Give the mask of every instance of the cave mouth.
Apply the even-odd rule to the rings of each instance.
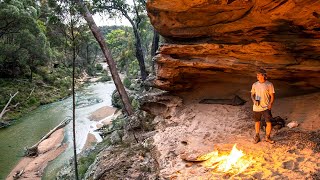
[[[171,90],[172,93],[181,97],[186,101],[192,101],[197,102],[201,100],[210,98],[214,99],[218,99],[222,98],[231,99],[236,95],[247,101],[250,101],[250,94],[251,88],[253,83],[257,81],[256,77],[254,72],[246,74],[219,72],[214,72],[208,73],[195,73],[189,72],[181,73],[180,75],[173,84],[181,84],[181,86],[186,88],[181,88],[178,90]],[[315,87],[307,83],[300,79],[291,80],[291,81],[280,79],[273,79],[271,74],[268,80],[273,83],[275,88],[276,94],[275,93],[276,98],[280,98],[287,97],[303,95],[313,93],[320,92],[320,88]]]

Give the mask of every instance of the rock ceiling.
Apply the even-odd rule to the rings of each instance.
[[[243,77],[254,77],[257,68],[265,68],[272,79],[289,81],[293,83],[320,87],[320,0],[314,0],[191,0],[148,0],[147,5],[148,14],[154,28],[164,37],[165,42],[159,49],[155,59],[157,66],[157,75],[154,82],[157,87],[168,90],[177,90],[191,87],[197,81],[207,81],[220,79],[234,73]]]

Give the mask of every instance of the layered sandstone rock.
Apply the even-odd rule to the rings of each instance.
[[[293,0],[198,0],[191,1],[180,0],[151,0],[147,2],[148,14],[155,29],[165,38],[167,43],[161,46],[155,59],[157,63],[157,77],[154,84],[161,89],[174,90],[191,87],[195,82],[215,80],[227,77],[232,73],[244,77],[254,77],[256,68],[265,68],[273,79],[284,80],[305,85],[320,87],[320,81],[318,77],[320,73],[320,1],[316,0],[301,1]]]

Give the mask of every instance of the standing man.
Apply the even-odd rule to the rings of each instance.
[[[263,115],[266,122],[266,135],[265,140],[273,145],[274,141],[270,139],[271,129],[272,131],[271,118],[272,118],[271,111],[274,100],[274,93],[275,93],[273,84],[271,82],[267,81],[267,74],[265,70],[261,69],[257,71],[257,80],[259,80],[252,85],[251,94],[251,98],[253,102],[253,116],[255,123],[255,127],[256,135],[254,139],[255,144],[259,142],[260,140],[260,134],[259,136],[260,128],[260,120],[262,115]]]

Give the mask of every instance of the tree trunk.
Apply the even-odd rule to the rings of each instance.
[[[74,159],[75,175],[75,179],[77,180],[79,179],[78,174],[78,165],[77,161],[76,144],[76,134],[75,115],[75,108],[76,104],[75,99],[75,75],[76,57],[76,45],[75,41],[76,39],[74,33],[74,23],[73,19],[74,15],[74,11],[70,7],[70,12],[71,20],[70,25],[72,45],[72,105],[73,103],[72,110],[73,114],[72,118],[73,126],[73,145]],[[73,2],[71,0],[70,6],[72,7],[73,6]]]
[[[126,17],[132,26],[134,32],[135,40],[136,40],[135,43],[136,57],[139,63],[140,70],[141,74],[142,80],[145,80],[148,74],[147,74],[145,66],[145,62],[144,57],[143,50],[141,42],[141,39],[137,28],[135,24],[128,14],[123,10],[121,10],[122,14]]]
[[[86,58],[87,62],[86,60],[87,64],[85,65],[90,65],[91,63],[90,64],[89,53],[89,45],[90,44],[86,43]]]
[[[30,66],[30,78],[29,80],[32,84],[33,75],[32,68]]]
[[[81,0],[76,0],[76,1],[82,9],[82,14],[84,18],[87,22],[94,36],[98,42],[106,59],[108,66],[115,84],[117,91],[118,91],[121,98],[123,104],[128,115],[132,115],[133,114],[133,110],[127,94],[122,83],[116,68],[116,65],[108,49],[105,41],[104,38],[96,24],[92,16],[87,7],[83,4]]]
[[[153,33],[153,39],[151,51],[151,57],[153,60],[153,56],[154,57],[159,46],[159,35],[158,33],[154,28]],[[152,69],[154,75],[155,73],[155,63],[152,59]]]

